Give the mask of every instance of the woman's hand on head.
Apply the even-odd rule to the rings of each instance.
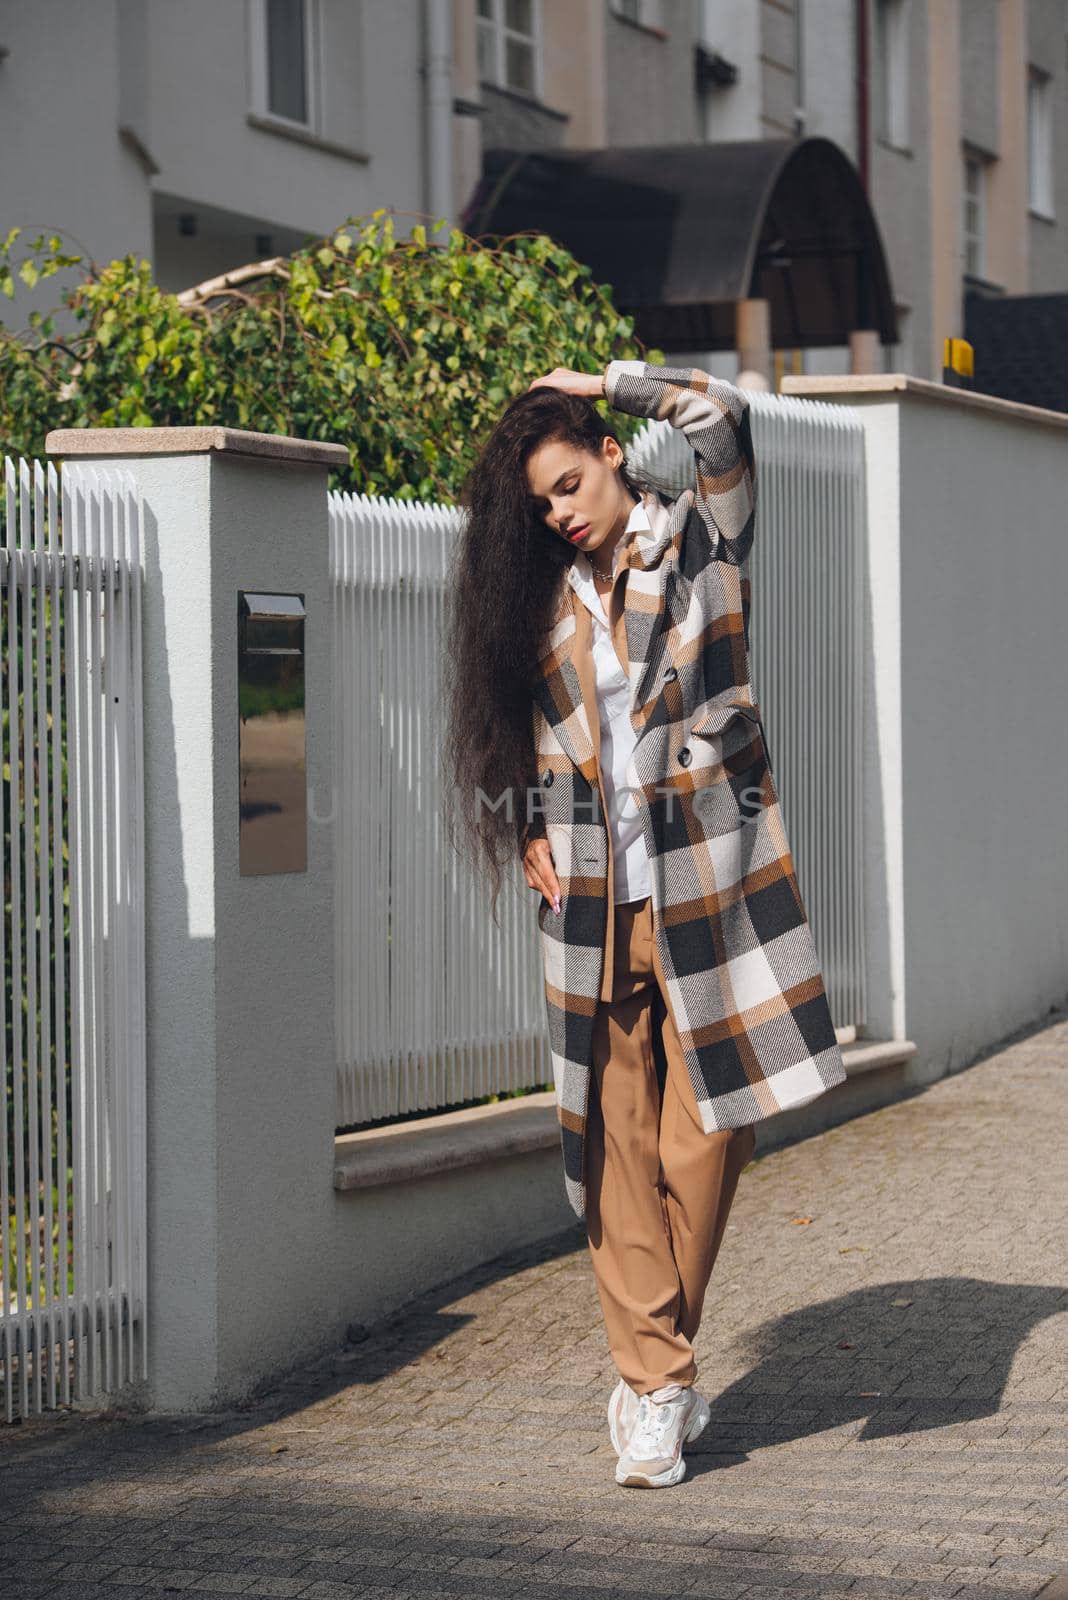
[[[535,380],[528,386],[528,390],[543,386],[556,388],[566,393],[591,399],[603,398],[603,373],[583,373],[559,367],[550,373]]]
[[[528,887],[539,890],[555,909],[559,910],[560,886],[553,864],[550,846],[546,837],[538,837],[529,842],[523,854],[523,867]]]

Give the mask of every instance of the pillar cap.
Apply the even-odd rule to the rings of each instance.
[[[835,399],[845,404],[894,393],[962,408],[993,412],[1006,417],[1063,428],[1068,427],[1068,413],[1007,399],[978,390],[970,390],[900,372],[892,373],[832,374],[784,374],[780,383],[780,394],[815,399]]]
[[[214,426],[198,427],[163,426],[159,427],[54,429],[46,435],[45,447],[47,455],[67,458],[193,455],[216,452],[296,463],[341,467],[349,463],[348,449],[342,444]]]

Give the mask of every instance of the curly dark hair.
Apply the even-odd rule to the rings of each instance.
[[[542,645],[558,608],[561,587],[575,554],[536,514],[526,477],[526,463],[535,448],[554,439],[597,454],[605,436],[620,440],[591,400],[542,385],[514,398],[496,422],[459,490],[463,526],[453,551],[447,581],[442,680],[446,732],[443,751],[446,824],[450,845],[491,876],[494,919],[505,866],[518,860],[529,786],[537,782],[536,754],[533,747],[531,681]],[[623,460],[616,471],[635,499],[644,488],[664,498],[664,486]]]

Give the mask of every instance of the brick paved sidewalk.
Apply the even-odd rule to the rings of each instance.
[[[913,1098],[756,1160],[745,1173],[709,1292],[698,1352],[713,1422],[690,1454],[684,1483],[661,1492],[616,1487],[603,1407],[613,1381],[582,1229],[453,1282],[316,1370],[237,1414],[169,1423],[61,1416],[0,1432],[0,1592],[6,1598],[189,1595],[300,1596],[310,1600],[416,1596],[721,1597],[1033,1596],[1068,1565],[1068,1173],[1065,1102],[1068,1085],[1068,1014]]]

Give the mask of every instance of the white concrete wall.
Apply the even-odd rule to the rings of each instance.
[[[147,56],[148,94],[147,142],[160,171],[152,186],[159,192],[183,197],[192,211],[198,202],[303,233],[323,233],[349,215],[391,204],[402,210],[422,210],[425,204],[421,5],[413,0],[369,8],[346,0],[324,0],[322,7],[322,138],[332,149],[248,124],[252,101],[249,38],[245,4],[187,0],[177,7],[168,0],[148,0]],[[174,236],[166,241],[167,266],[172,273],[184,241]]]
[[[1068,634],[1061,615],[1068,588],[1068,543],[1064,522],[1068,493],[1068,425],[908,397],[900,412],[900,519],[903,894],[907,1025],[930,1069],[957,1065],[1019,1024],[1038,1017],[1068,992],[1068,851],[1061,838],[1061,798],[1068,789],[1068,755],[1063,700],[1068,678]]]
[[[115,0],[40,0],[14,0],[0,8],[0,43],[10,52],[0,65],[0,235],[19,224],[29,233],[61,231],[93,258],[106,261],[126,252],[151,253],[153,207],[142,163],[118,137],[119,73],[118,27]],[[37,296],[21,289],[15,303],[0,301],[0,321],[21,329],[32,306],[49,306],[57,299],[54,279]]]
[[[148,0],[146,71],[149,86],[147,140],[160,171],[152,183],[159,200],[155,245],[159,280],[169,287],[183,287],[225,267],[256,258],[254,234],[263,231],[274,235],[273,252],[289,251],[307,235],[324,234],[347,217],[387,205],[414,212],[426,209],[425,122],[422,79],[423,33],[419,0],[369,8],[349,0],[321,0],[320,111],[316,133],[320,142],[255,125],[250,33],[244,3],[220,7],[211,0],[188,0],[179,8],[163,0]],[[180,236],[173,218],[182,210],[201,214],[204,234],[200,241]],[[189,85],[198,85],[191,103]]]
[[[1060,798],[1068,785],[1068,744],[1062,701],[1068,677],[1068,634],[1059,615],[1068,585],[1064,508],[1068,501],[1068,418],[920,382],[908,385],[901,376],[881,381],[787,378],[786,392],[847,401],[858,408],[867,433],[870,666],[866,792],[870,848],[867,893],[873,1031],[914,1040],[919,1051],[906,1070],[908,1082],[926,1082],[960,1066],[1018,1026],[1039,1017],[1068,994],[1068,852],[1060,840]]]
[[[153,258],[159,282],[174,290],[256,257],[256,233],[273,234],[273,253],[285,253],[309,235],[324,234],[348,216],[391,205],[403,212],[423,212],[427,199],[423,0],[371,5],[363,0],[320,0],[321,38],[319,69],[322,111],[315,139],[256,126],[246,0],[92,0],[14,0],[0,9],[0,42],[10,53],[0,64],[0,230],[19,224],[72,233],[99,262],[130,252]],[[22,293],[13,310],[5,301],[0,314],[7,324],[22,326],[30,305],[52,305],[54,284],[34,298]],[[182,237],[175,219],[182,212],[198,214],[198,236]]]
[[[559,1139],[548,1149],[491,1160],[408,1182],[335,1194],[332,1276],[338,1342],[351,1322],[369,1326],[427,1291],[501,1255],[578,1226],[565,1194]]]
[[[717,50],[738,69],[735,84],[711,89],[706,95],[703,108],[701,137],[709,142],[757,138],[761,136],[762,110],[760,51],[761,7],[748,0],[701,0],[699,38],[702,43]]]

